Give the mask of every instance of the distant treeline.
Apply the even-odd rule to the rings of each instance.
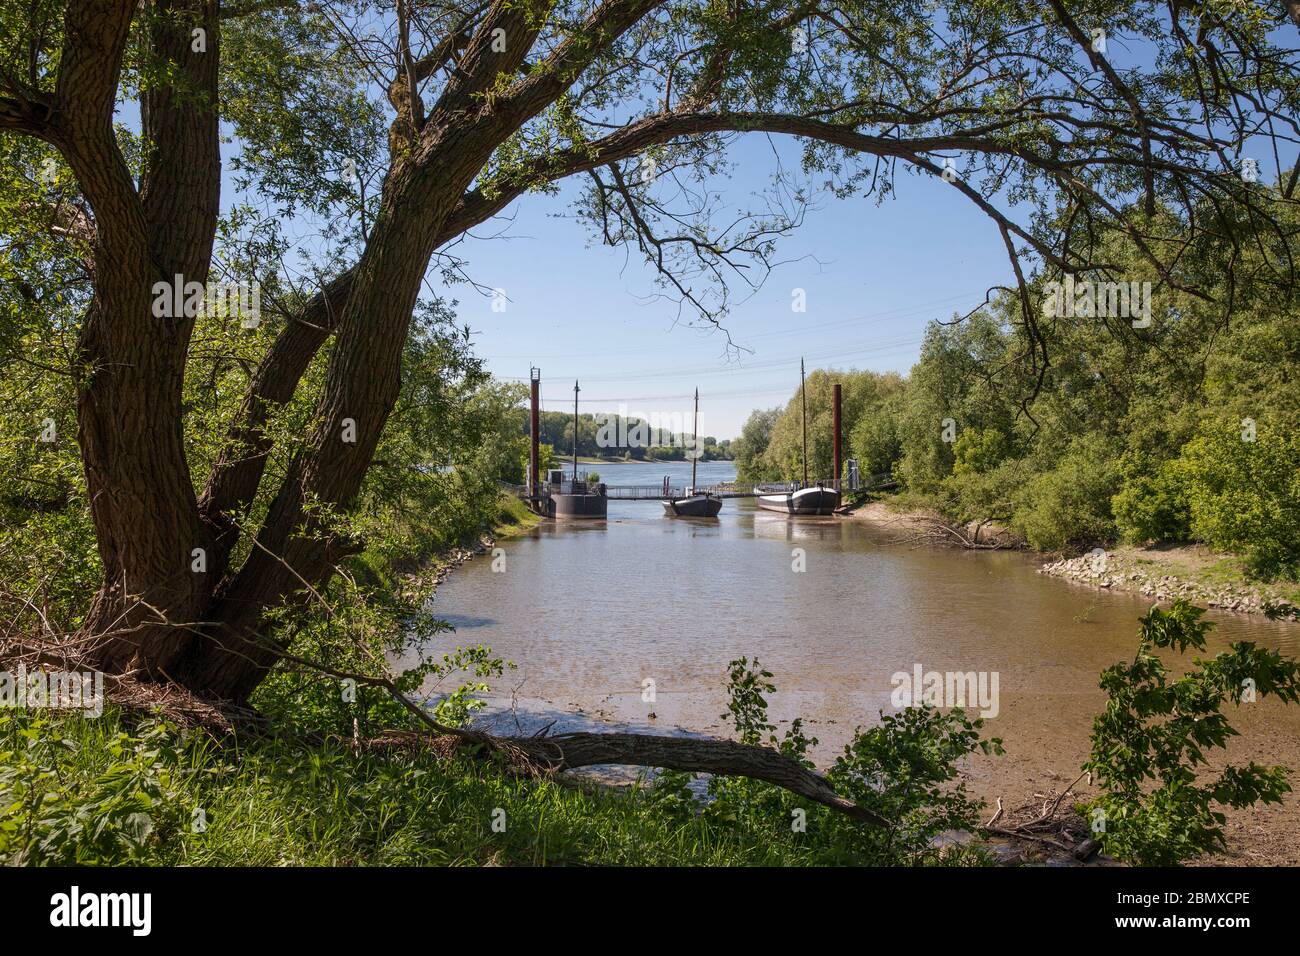
[[[1295,578],[1300,567],[1300,325],[1296,300],[1256,293],[1247,277],[1269,264],[1254,250],[1237,262],[1235,288],[1224,288],[1223,252],[1208,248],[1186,258],[1178,279],[1182,288],[1210,290],[1217,302],[1158,284],[1152,297],[1149,328],[1124,316],[1043,311],[1031,341],[1017,301],[1003,300],[963,321],[931,324],[911,374],[815,371],[807,378],[809,477],[831,474],[831,386],[842,383],[846,455],[858,458],[862,474],[891,472],[911,498],[959,521],[996,518],[1041,550],[1084,548],[1107,542],[1203,542],[1218,550],[1246,555],[1259,576]],[[787,479],[801,475],[800,404],[797,391],[785,408],[754,411],[733,447],[741,480]],[[1147,277],[1146,261],[1119,242],[1109,251],[1119,276]],[[1228,324],[1221,302],[1234,298],[1249,305]],[[1290,250],[1266,252],[1278,261],[1300,254],[1292,237]]]
[[[694,443],[689,432],[669,431],[652,420],[601,413],[580,413],[578,417],[578,455],[586,457],[618,457],[633,460],[683,460]],[[571,413],[543,410],[539,415],[540,442],[551,446],[560,458],[573,453],[573,417]],[[732,441],[726,438],[720,442],[714,436],[699,436],[703,446],[702,460],[728,460],[732,458]],[[523,409],[520,416],[522,433],[527,436],[529,429],[528,409]]]

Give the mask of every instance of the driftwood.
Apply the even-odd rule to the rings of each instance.
[[[1021,822],[1006,826],[998,826],[999,820],[1004,816],[1004,808],[1001,796],[996,799],[996,811],[987,823],[980,828],[983,832],[1018,840],[1035,842],[1049,845],[1069,853],[1080,861],[1087,861],[1101,849],[1099,842],[1089,836],[1080,840],[1074,833],[1076,820],[1061,820],[1056,817],[1063,802],[1087,774],[1086,770],[1053,799],[1049,798],[1039,806],[1036,815]],[[1032,811],[1033,803],[1020,809]]]
[[[937,518],[927,516],[918,520],[925,521],[925,527],[914,529],[906,540],[910,542],[933,541],[955,545],[972,550],[1011,550],[1015,546],[997,541],[979,541],[979,533],[991,519],[987,519],[977,524],[974,533],[968,533],[964,527],[955,527]]]

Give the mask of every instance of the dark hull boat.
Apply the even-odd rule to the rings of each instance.
[[[699,396],[697,388],[695,394],[695,402],[693,439],[696,443],[696,454],[692,455],[691,485],[686,489],[686,496],[678,498],[666,498],[662,500],[666,516],[674,517],[716,518],[722,508],[722,499],[718,496],[696,491],[698,457],[698,428]],[[668,493],[668,479],[665,477],[665,493]]]
[[[755,501],[759,508],[791,515],[831,515],[840,503],[840,493],[833,488],[811,487],[788,493],[758,496]]]
[[[718,516],[723,503],[721,498],[705,494],[696,494],[685,497],[674,499],[666,499],[662,501],[666,515],[677,517],[713,518]]]

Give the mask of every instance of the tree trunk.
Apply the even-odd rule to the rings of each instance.
[[[186,352],[194,324],[193,316],[155,317],[155,282],[207,282],[219,206],[220,166],[216,104],[219,28],[215,5],[199,0],[158,0],[151,45],[157,54],[175,64],[189,90],[182,94],[167,86],[146,89],[141,99],[145,141],[151,143],[140,193],[136,196],[108,128],[75,126],[67,133],[75,146],[66,152],[94,207],[99,226],[94,299],[78,343],[81,374],[78,402],[79,437],[104,577],[82,628],[98,640],[93,654],[104,670],[139,670],[158,677],[174,666],[192,637],[191,629],[219,571],[209,560],[210,536],[200,521],[183,442],[182,401]],[[190,31],[198,24],[206,31],[205,51],[194,51]]]
[[[385,185],[385,198],[360,262],[355,266],[338,326],[314,430],[304,449],[293,459],[245,564],[221,587],[207,613],[201,639],[192,644],[173,676],[198,694],[243,704],[277,659],[281,649],[266,632],[266,613],[287,603],[311,600],[313,590],[324,585],[338,560],[359,547],[328,530],[310,508],[314,501],[346,509],[357,496],[400,388],[400,361],[422,281],[444,223],[457,207],[465,189],[491,150],[492,143],[483,137],[475,145],[443,143],[449,157],[446,163],[399,164]]]

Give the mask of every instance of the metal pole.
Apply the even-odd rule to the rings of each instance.
[[[577,380],[575,380],[574,418],[573,453],[573,480],[576,484],[578,471],[578,402],[579,386]]]
[[[694,494],[694,490],[696,483],[697,466],[699,454],[698,431],[698,409],[699,405],[698,396],[698,386],[695,390],[695,398],[692,451],[693,455],[692,460],[692,475],[691,488],[687,494]]]
[[[833,451],[834,469],[832,477],[835,482],[835,487],[838,491],[841,476],[842,461],[841,436],[841,384],[835,383],[833,389]]]
[[[802,408],[803,470],[803,487],[808,487],[807,419],[807,410],[804,361],[801,357],[801,388]]]
[[[530,467],[529,486],[528,490],[530,498],[537,499],[540,486],[539,467],[539,393],[540,369],[533,366],[530,370],[531,390],[530,425]]]

